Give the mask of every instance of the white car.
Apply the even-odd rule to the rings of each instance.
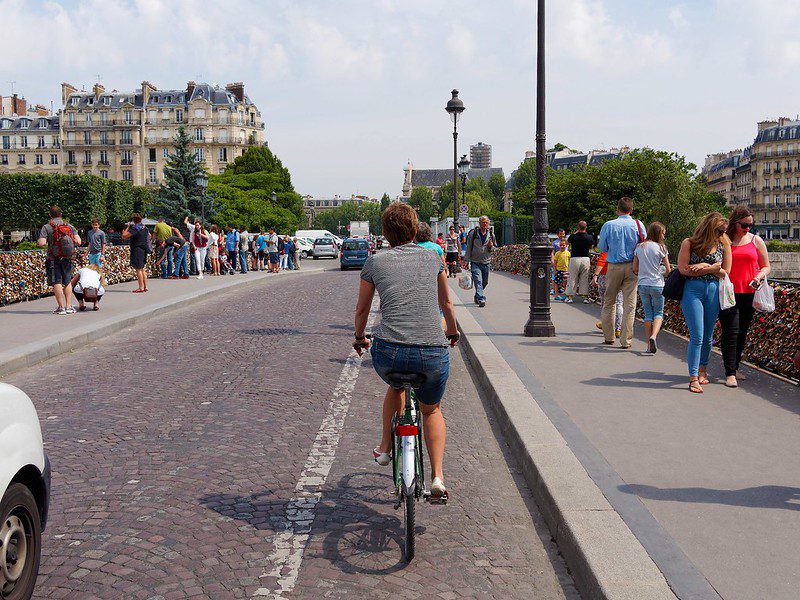
[[[316,260],[322,257],[338,258],[339,254],[338,247],[334,239],[329,237],[323,237],[315,239],[312,252],[313,259]]]
[[[50,468],[49,461],[43,449],[41,430],[37,413],[29,397],[16,387],[0,383],[0,594],[3,599],[28,599],[32,595],[38,574],[41,552],[41,534],[46,524],[50,492]]]
[[[298,252],[300,253],[302,259],[306,258],[312,254],[313,246],[313,242],[305,238],[298,238],[297,241]]]

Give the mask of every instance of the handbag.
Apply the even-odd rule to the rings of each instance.
[[[735,295],[733,285],[727,273],[724,278],[720,280],[718,289],[719,289],[720,310],[725,310],[734,307],[736,303]]]
[[[458,278],[459,287],[465,290],[472,289],[473,283],[472,277],[470,272],[465,272]]]
[[[765,313],[769,313],[775,311],[776,308],[774,296],[774,289],[770,286],[765,277],[765,279],[756,291],[755,290],[753,301],[753,308],[757,311]]]
[[[685,282],[685,278],[676,267],[670,271],[667,277],[661,294],[667,299],[676,301],[680,301],[682,298]]]

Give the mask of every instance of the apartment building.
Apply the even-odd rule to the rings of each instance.
[[[740,194],[737,190],[737,170],[739,170],[743,155],[742,148],[731,151],[712,154],[707,156],[702,172],[706,179],[706,185],[710,191],[714,192],[723,197],[729,206],[737,204],[740,199]]]
[[[25,111],[22,116],[0,116],[0,173],[17,172],[46,173],[61,173],[62,162],[61,157],[59,117],[50,115],[42,116],[32,116]]]
[[[103,85],[96,84],[90,92],[80,92],[68,83],[62,84],[62,108],[60,118],[62,155],[62,171],[71,174],[91,174],[110,179],[131,181],[135,185],[157,186],[162,182],[164,167],[173,148],[173,140],[180,126],[184,127],[192,140],[191,147],[209,173],[217,174],[250,146],[264,144],[264,125],[260,112],[245,93],[244,83],[238,82],[224,87],[190,81],[184,89],[159,89],[148,81],[143,81],[140,89],[130,92],[106,91]]]
[[[492,146],[479,141],[478,143],[470,146],[470,158],[471,168],[487,169],[492,167]]]

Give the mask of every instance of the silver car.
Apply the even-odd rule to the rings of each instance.
[[[338,257],[338,249],[334,239],[325,237],[315,239],[312,250],[313,260],[315,260],[321,257],[327,257],[335,259]]]

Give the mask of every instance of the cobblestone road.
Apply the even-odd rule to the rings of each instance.
[[[453,500],[445,507],[419,505],[417,557],[409,567],[400,561],[401,512],[393,510],[389,495],[390,471],[371,462],[371,449],[378,436],[377,414],[384,388],[366,359],[360,369],[348,361],[357,274],[328,271],[300,279],[287,278],[232,292],[98,341],[93,345],[12,375],[7,381],[27,391],[36,403],[53,469],[53,496],[36,598],[112,599],[249,598],[255,594],[291,598],[475,597],[480,598],[577,598],[572,581],[492,420],[483,409],[460,352],[453,352],[453,370],[444,404],[449,427],[445,471]],[[336,455],[321,491],[295,505],[301,475],[312,461],[317,469],[331,447]],[[335,438],[326,427],[332,410],[339,408],[344,421]],[[288,554],[280,549],[288,522],[295,524]],[[311,530],[297,529],[298,511]]]

